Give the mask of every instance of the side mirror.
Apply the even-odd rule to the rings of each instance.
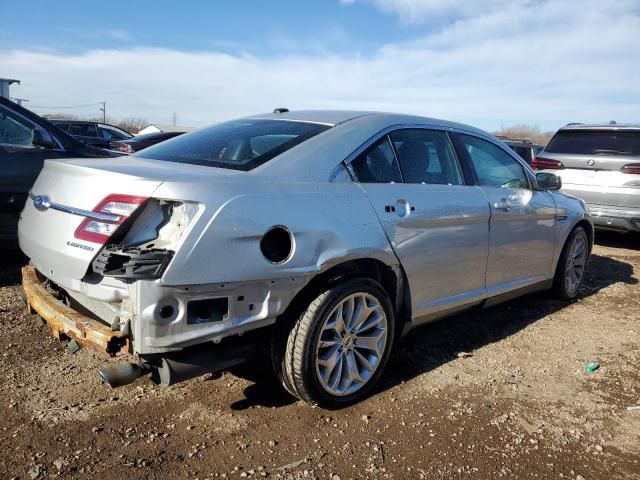
[[[33,136],[32,143],[34,146],[38,146],[47,149],[54,149],[58,146],[49,133],[36,127],[33,132]]]
[[[562,186],[562,182],[560,177],[552,173],[541,172],[536,174],[536,181],[539,189],[544,190],[559,190]]]

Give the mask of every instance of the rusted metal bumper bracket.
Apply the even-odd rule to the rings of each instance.
[[[113,331],[110,327],[80,313],[65,305],[57,299],[45,287],[38,277],[35,268],[26,265],[22,270],[22,284],[28,307],[37,313],[50,325],[53,336],[59,339],[65,336],[76,340],[79,344],[87,346],[101,352],[105,352],[113,356],[120,352],[127,352],[129,346],[128,337],[119,331]]]

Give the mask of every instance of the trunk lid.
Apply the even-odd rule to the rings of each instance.
[[[142,176],[144,172],[149,173],[151,169],[126,157],[120,159],[81,159],[65,161],[57,161],[47,160],[31,191],[32,198],[28,198],[20,218],[19,227],[19,237],[20,247],[42,274],[66,287],[84,277],[92,260],[101,248],[101,244],[79,239],[74,235],[85,216],[42,206],[36,209],[34,196],[47,196],[49,202],[68,207],[90,211],[109,195],[118,194],[145,197],[150,197],[163,181],[159,172]]]

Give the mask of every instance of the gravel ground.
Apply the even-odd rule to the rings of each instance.
[[[581,299],[568,305],[542,295],[531,295],[485,311],[464,314],[418,329],[403,341],[391,362],[376,396],[341,411],[327,411],[295,402],[280,389],[268,371],[258,365],[249,365],[221,375],[201,377],[163,390],[143,380],[114,391],[99,381],[95,368],[108,360],[85,348],[72,354],[27,312],[19,297],[19,262],[10,260],[0,267],[0,451],[0,478],[148,479],[171,478],[205,479],[258,477],[339,479],[364,478],[497,478],[640,479],[640,239],[602,233],[594,252]],[[582,369],[588,361],[598,361],[602,367],[590,374]]]

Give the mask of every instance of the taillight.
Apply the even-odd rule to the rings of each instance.
[[[623,166],[620,170],[624,173],[631,174],[640,174],[640,163],[631,163],[633,164],[628,164]]]
[[[109,148],[111,150],[129,154],[135,152],[131,145],[124,143],[115,142],[111,142]]]
[[[560,161],[549,159],[539,157],[535,157],[531,163],[531,167],[536,170],[549,169],[563,169],[564,165]]]
[[[112,194],[103,199],[92,211],[97,214],[94,216],[87,216],[81,223],[74,233],[74,237],[79,239],[101,244],[105,243],[120,225],[141,205],[149,198],[145,197],[117,194]]]

